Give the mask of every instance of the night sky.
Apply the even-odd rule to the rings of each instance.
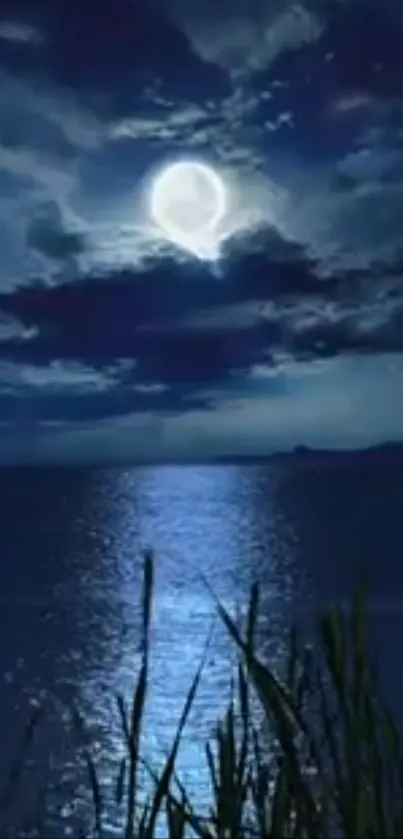
[[[130,0],[0,0],[0,462],[121,462],[267,453],[301,444],[323,447],[360,447],[403,438],[403,9],[402,0],[315,0],[299,3],[286,0]],[[165,239],[149,218],[148,193],[158,167],[183,158],[207,162],[223,177],[230,199],[218,256],[203,259]]]

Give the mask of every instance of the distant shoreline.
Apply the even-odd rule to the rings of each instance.
[[[274,452],[268,455],[239,455],[235,456],[225,455],[201,459],[154,460],[145,458],[131,461],[127,460],[83,461],[52,461],[17,463],[0,463],[0,471],[29,470],[46,470],[129,469],[150,467],[175,466],[248,465],[278,465],[294,463],[296,465],[334,465],[352,463],[364,463],[378,461],[403,462],[403,443],[386,443],[359,449],[327,449],[313,448],[300,445],[289,451]]]

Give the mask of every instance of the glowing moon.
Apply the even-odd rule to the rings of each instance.
[[[205,163],[194,161],[181,161],[168,165],[157,174],[151,187],[150,202],[151,216],[166,237],[194,251],[205,242],[213,240],[219,226],[227,211],[227,194],[223,180],[213,168]]]

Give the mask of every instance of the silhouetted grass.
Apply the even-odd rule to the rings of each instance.
[[[302,644],[296,629],[291,630],[285,673],[280,680],[256,653],[255,635],[259,610],[259,585],[252,586],[244,632],[213,595],[224,630],[228,632],[239,654],[236,682],[232,687],[230,702],[210,741],[204,747],[211,788],[209,811],[199,814],[175,769],[181,739],[203,670],[202,661],[187,695],[174,741],[158,773],[142,757],[142,733],[149,677],[154,565],[151,554],[145,556],[142,602],[142,660],[130,708],[121,696],[116,698],[126,755],[116,769],[115,800],[123,815],[125,839],[153,839],[163,817],[165,834],[171,839],[179,839],[192,834],[205,839],[239,839],[250,836],[259,839],[303,838],[324,839],[335,836],[363,839],[398,837],[403,836],[403,754],[400,733],[385,705],[367,650],[364,597],[358,592],[347,615],[335,607],[318,616],[313,645]],[[83,741],[93,802],[94,823],[91,836],[107,835],[103,828],[106,806],[85,725],[79,711],[73,710],[75,725]],[[1,801],[4,811],[17,793],[21,765],[36,719],[26,733],[23,756],[12,772]],[[145,801],[141,791],[140,769],[147,772],[152,787]],[[261,712],[256,716],[256,699]]]

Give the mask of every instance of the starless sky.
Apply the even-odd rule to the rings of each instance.
[[[0,462],[98,461],[207,457],[220,454],[263,454],[301,444],[332,447],[360,446],[403,437],[403,6],[400,0],[219,0],[1,0],[0,15]],[[155,169],[184,156],[212,163],[229,185],[231,203],[220,260],[204,262],[170,245],[154,232],[147,211],[147,189]]]

